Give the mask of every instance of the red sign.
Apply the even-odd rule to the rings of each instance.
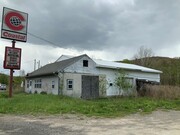
[[[3,11],[2,24],[1,37],[3,38],[15,40],[25,42],[27,41],[27,30],[28,18],[28,14],[23,12],[17,11],[12,9],[6,8],[4,6]]]
[[[5,55],[4,68],[7,69],[20,69],[21,63],[21,49],[20,48],[6,47],[5,50]]]

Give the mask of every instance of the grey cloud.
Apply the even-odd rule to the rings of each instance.
[[[180,42],[179,36],[180,34],[180,1],[178,0],[130,0],[124,4],[122,0],[117,1],[116,0],[117,4],[108,4],[108,2],[104,2],[102,1],[97,4],[97,0],[86,0],[82,1],[72,0],[55,0],[47,1],[49,0],[29,1],[18,0],[9,2],[9,6],[10,5],[15,8],[16,7],[21,10],[25,11],[29,13],[29,32],[44,38],[64,48],[71,48],[93,50],[99,50],[103,49],[105,50],[112,49],[116,50],[122,48],[127,48],[131,47],[134,51],[140,46],[144,45],[152,48],[153,50],[176,45]],[[29,35],[28,42],[39,44],[49,44],[44,42]]]

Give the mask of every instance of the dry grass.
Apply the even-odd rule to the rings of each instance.
[[[145,96],[146,96],[158,99],[176,99],[180,98],[180,87],[176,86],[162,85],[146,85],[145,87],[146,93],[145,91]]]

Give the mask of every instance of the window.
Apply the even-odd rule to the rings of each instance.
[[[35,82],[35,88],[41,88],[42,83],[41,80],[42,79],[36,79]]]
[[[73,90],[73,80],[72,79],[68,79],[67,82],[67,90]]]
[[[31,87],[32,85],[32,80],[27,80],[27,88]]]
[[[29,86],[32,86],[32,80],[29,81]]]
[[[88,67],[88,60],[83,60],[83,67]]]
[[[52,81],[52,89],[56,88],[55,87],[55,81]]]
[[[27,80],[27,88],[29,88],[29,80]]]

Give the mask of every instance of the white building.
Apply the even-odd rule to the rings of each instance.
[[[121,95],[125,95],[136,92],[137,87],[137,83],[142,82],[153,82],[160,83],[160,75],[161,71],[156,70],[136,65],[132,64],[127,64],[123,63],[106,61],[100,60],[94,60],[85,54],[75,57],[68,56],[62,55],[55,63],[48,64],[33,72],[28,74],[26,77],[26,84],[25,91],[33,93],[35,92],[39,93],[43,91],[54,94],[58,95],[59,94],[87,99],[93,98],[97,98],[100,96],[108,96]],[[116,87],[114,83],[118,73],[119,69],[123,70],[126,74],[125,79],[133,86],[128,90],[120,90]]]

